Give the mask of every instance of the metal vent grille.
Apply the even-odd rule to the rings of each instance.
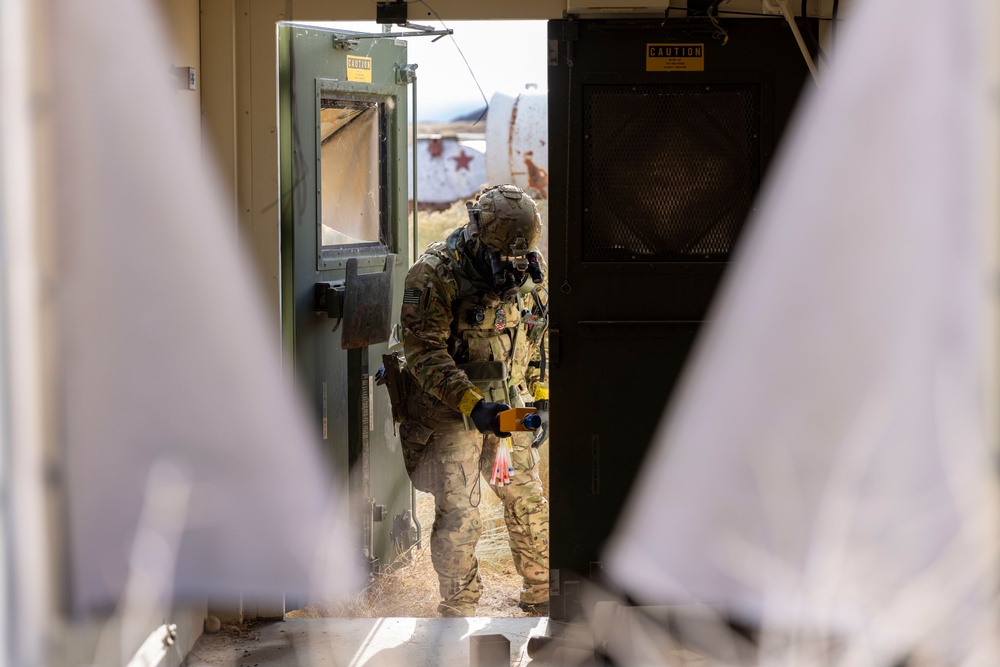
[[[588,86],[584,90],[583,261],[720,261],[728,258],[756,195],[760,180],[760,87],[755,84],[717,85]]]

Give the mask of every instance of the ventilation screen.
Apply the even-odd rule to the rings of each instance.
[[[584,89],[584,168],[583,261],[724,261],[731,252],[756,195],[760,179],[760,88],[756,84],[742,85],[590,86]]]

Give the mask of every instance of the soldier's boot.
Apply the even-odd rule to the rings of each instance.
[[[477,607],[475,604],[465,604],[452,601],[439,603],[437,610],[444,617],[466,617],[475,616]]]
[[[521,591],[519,605],[540,605],[549,603],[549,581],[530,581],[525,579],[521,586]]]
[[[549,616],[549,603],[546,599],[546,601],[533,604],[520,601],[517,606],[529,616]]]
[[[481,581],[477,575],[472,586],[459,590],[453,595],[442,600],[438,607],[438,612],[444,617],[460,617],[475,616],[481,591]]]

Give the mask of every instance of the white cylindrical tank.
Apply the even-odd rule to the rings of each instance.
[[[450,203],[475,195],[487,182],[487,158],[481,151],[474,148],[473,144],[482,145],[482,141],[463,141],[461,136],[430,135],[418,137],[417,158],[417,196],[421,204],[437,205]],[[412,179],[409,179],[409,199],[413,200]],[[413,155],[409,152],[409,165],[412,175]]]
[[[498,92],[493,95],[490,102],[486,126],[486,156],[487,176],[490,184],[513,183],[536,197],[548,199],[547,95],[544,91],[527,90],[514,96]]]

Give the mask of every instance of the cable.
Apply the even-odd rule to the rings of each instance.
[[[458,44],[453,35],[449,35],[471,75],[478,90],[486,105],[482,113],[473,123],[474,126],[479,123],[488,112],[489,103],[477,79],[473,70],[469,64],[464,54]],[[411,2],[418,2],[426,7],[441,24],[443,28],[447,30],[447,26],[434,9],[424,0],[411,0]]]
[[[808,0],[802,0],[800,15],[800,22],[803,27],[805,37],[806,37],[810,47],[814,49],[820,59],[827,64],[827,58],[816,37],[812,30],[808,16]]]
[[[788,0],[774,0],[774,4],[776,4],[784,16],[786,21],[791,29],[808,68],[818,87],[819,84],[819,78],[817,69],[810,53],[799,30],[794,17],[788,7]]]
[[[480,458],[477,467],[476,483],[474,487],[470,487],[469,495],[468,497],[470,506],[474,509],[478,508],[481,502],[482,497],[481,486],[483,475],[481,472],[481,465],[483,458],[483,450],[481,449],[480,454]],[[477,495],[474,503],[473,501],[473,494]]]
[[[724,46],[728,43],[729,35],[727,31],[721,26],[718,20],[718,8],[722,1],[723,0],[716,0],[707,8],[706,13],[716,30],[716,32],[712,36],[717,38],[721,37],[722,41],[722,46]],[[715,8],[715,15],[711,12]]]
[[[767,17],[774,16],[760,12],[753,12],[734,10],[726,9],[728,10],[720,10],[720,16],[738,16]],[[816,17],[815,20],[824,21],[832,21],[832,18],[820,17]]]

